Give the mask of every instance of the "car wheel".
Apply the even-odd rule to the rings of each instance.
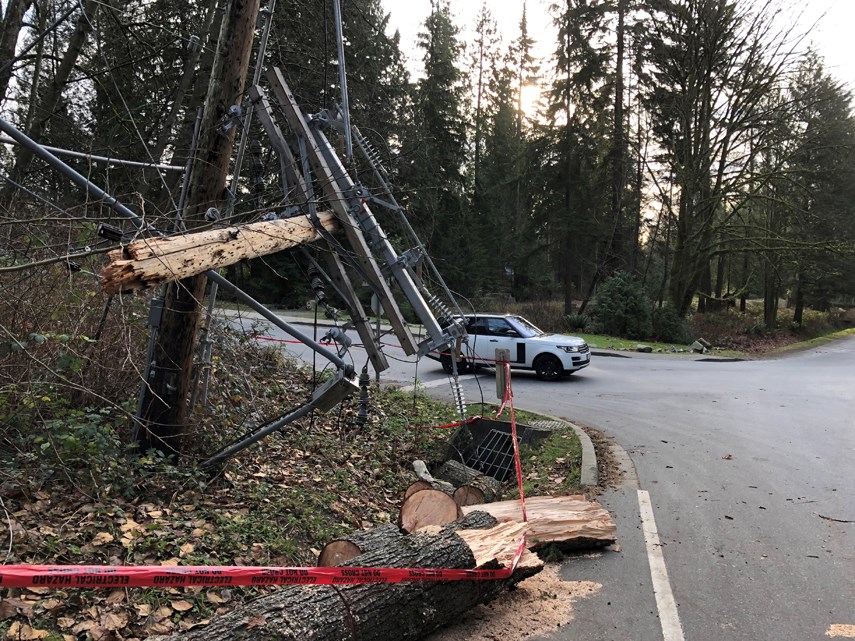
[[[448,375],[453,375],[453,365],[451,356],[447,355],[440,355],[440,361],[444,372]],[[473,366],[464,358],[461,357],[457,363],[458,374],[465,374],[469,373],[473,370]]]
[[[536,358],[533,364],[537,377],[542,380],[551,381],[558,380],[564,373],[561,361],[555,356],[551,354],[542,354]]]

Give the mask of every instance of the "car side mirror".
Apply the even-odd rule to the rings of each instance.
[[[519,337],[519,333],[515,330],[511,329],[510,330],[506,330],[505,334],[509,337]]]

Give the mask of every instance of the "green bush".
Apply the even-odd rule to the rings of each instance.
[[[653,328],[652,323],[651,304],[640,282],[630,274],[623,272],[618,272],[602,283],[596,295],[593,314],[598,332],[633,339],[645,339],[652,335]]]
[[[570,314],[564,316],[564,325],[567,330],[576,331],[584,331],[586,328],[590,319],[586,314]]]
[[[672,306],[665,306],[663,307],[654,309],[652,317],[653,331],[653,336],[656,341],[681,344],[688,344],[692,342],[693,338],[688,322],[682,317],[677,312]]]

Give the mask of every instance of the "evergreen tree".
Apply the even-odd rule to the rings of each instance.
[[[473,234],[466,195],[466,125],[464,117],[466,95],[459,63],[461,47],[458,41],[458,31],[451,18],[448,0],[432,0],[431,11],[420,35],[419,46],[424,52],[424,76],[417,84],[414,94],[413,120],[404,137],[400,166],[401,179],[408,193],[406,201],[415,226],[441,271],[452,286],[468,293],[475,291],[477,286],[470,277],[465,258],[471,249]]]

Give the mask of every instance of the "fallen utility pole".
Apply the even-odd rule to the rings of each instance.
[[[320,239],[320,234],[308,216],[297,216],[290,218],[210,230],[170,237],[145,239],[134,242],[123,248],[108,253],[109,264],[103,268],[100,275],[101,283],[107,293],[113,294],[150,288],[234,264],[242,260],[260,257]],[[324,229],[330,232],[337,228],[336,219],[332,212],[319,212],[318,219]]]

